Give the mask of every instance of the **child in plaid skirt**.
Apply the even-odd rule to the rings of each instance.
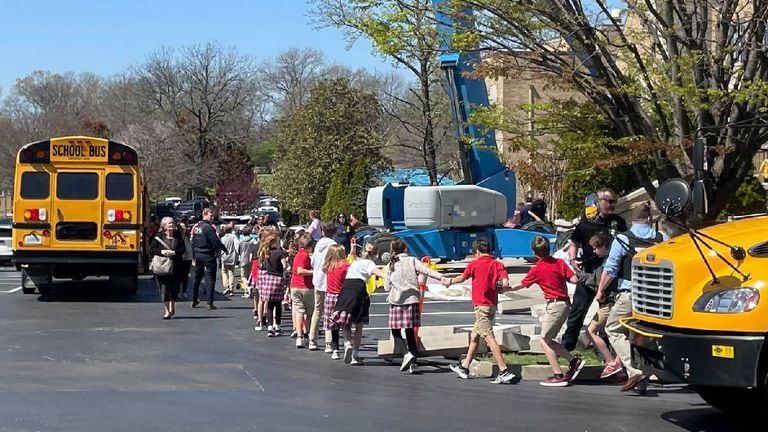
[[[258,277],[259,301],[265,313],[268,337],[272,337],[280,334],[280,326],[282,315],[282,301],[285,290],[283,278],[286,254],[280,246],[278,233],[268,232],[260,243],[258,254],[260,266]]]
[[[439,280],[444,283],[448,282],[441,274],[426,267],[421,261],[414,257],[408,256],[408,250],[405,242],[400,239],[394,239],[390,245],[390,256],[389,271],[385,279],[384,290],[389,292],[388,300],[390,304],[389,325],[395,344],[396,351],[401,350],[404,343],[401,329],[405,329],[408,352],[404,355],[400,370],[412,373],[415,371],[415,361],[418,352],[418,348],[414,328],[421,326],[421,317],[420,302],[423,294],[419,286],[419,277],[426,276]]]
[[[326,280],[327,290],[324,302],[324,328],[326,332],[330,331],[331,337],[332,360],[337,360],[341,359],[339,348],[339,330],[341,325],[331,319],[344,280],[350,265],[346,260],[346,253],[344,245],[339,244],[329,246],[322,269],[326,274]],[[351,345],[351,333],[350,326],[344,326],[346,344]]]

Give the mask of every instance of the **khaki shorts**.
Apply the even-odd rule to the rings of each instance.
[[[546,303],[545,313],[541,318],[541,338],[544,340],[554,340],[566,321],[569,313],[570,305],[569,301],[554,301]]]
[[[290,290],[292,305],[291,307],[293,312],[303,314],[311,313],[314,309],[314,290],[301,288],[291,288]]]
[[[475,316],[475,322],[472,331],[481,337],[485,337],[493,334],[492,329],[495,322],[495,315],[497,310],[497,306],[474,306]]]
[[[595,314],[592,319],[591,323],[595,325],[598,332],[602,331],[605,327],[607,320],[611,310],[611,304],[605,304],[600,307]]]

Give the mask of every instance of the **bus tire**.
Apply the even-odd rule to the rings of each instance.
[[[549,223],[534,221],[535,222],[530,222],[519,228],[526,231],[532,231],[550,234],[554,234],[555,230],[553,228]],[[526,257],[525,261],[529,263],[534,263],[538,260],[534,257]]]
[[[25,294],[34,294],[36,290],[43,294],[50,292],[51,284],[51,274],[44,271],[39,271],[34,269],[31,271],[27,268],[23,268],[21,272],[21,278],[22,292]]]
[[[137,294],[138,286],[138,277],[137,273],[132,275],[115,275],[109,277],[109,281],[110,285],[117,289],[120,294],[131,295]]]
[[[395,235],[384,232],[379,232],[369,238],[366,243],[370,243],[373,244],[375,252],[375,256],[373,260],[377,265],[385,265],[389,263],[390,259],[390,245],[393,240],[397,238]]]
[[[753,389],[730,387],[706,386],[697,386],[696,390],[700,397],[713,407],[730,415],[737,416],[753,416],[760,412],[764,419],[768,414],[768,390],[766,389],[765,378],[763,376],[763,385]]]

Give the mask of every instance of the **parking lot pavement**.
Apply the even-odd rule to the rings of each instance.
[[[9,294],[19,292],[21,291],[21,283],[20,272],[16,271],[14,267],[8,266],[0,267],[0,294]]]

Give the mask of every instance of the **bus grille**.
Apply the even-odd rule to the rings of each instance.
[[[632,266],[632,306],[634,312],[645,315],[659,318],[668,319],[672,318],[673,308],[674,280],[674,265],[667,261],[662,261],[657,265],[651,265],[641,264],[638,260],[634,260]]]

